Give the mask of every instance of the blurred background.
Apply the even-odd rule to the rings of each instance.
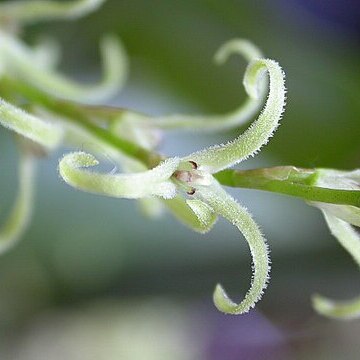
[[[329,233],[319,211],[294,198],[247,190],[229,191],[252,212],[266,236],[271,248],[272,274],[269,286],[255,310],[244,316],[224,316],[213,306],[211,297],[215,283],[221,282],[235,300],[240,300],[248,289],[251,275],[251,258],[245,241],[229,223],[220,221],[211,233],[204,236],[189,231],[167,214],[155,221],[142,216],[135,202],[103,198],[75,191],[60,181],[56,167],[63,150],[40,162],[34,220],[19,246],[0,258],[0,356],[1,360],[118,359],[240,360],[245,359],[356,359],[360,350],[360,321],[336,322],[318,316],[311,308],[310,297],[315,291],[341,300],[360,294],[359,272],[352,260]],[[288,101],[284,119],[275,136],[257,157],[241,164],[242,168],[282,165],[309,167],[334,167],[345,169],[360,167],[360,2],[356,0],[275,0],[266,2],[258,0],[153,0],[108,0],[98,12],[76,22],[56,22],[28,27],[25,37],[32,43],[42,34],[59,38],[63,51],[62,71],[81,80],[96,80],[99,75],[98,40],[106,33],[115,33],[123,42],[129,54],[131,69],[127,86],[112,103],[152,114],[189,113],[221,113],[233,108],[246,98],[241,82],[246,63],[235,56],[221,68],[213,65],[212,56],[222,43],[234,37],[247,38],[259,46],[266,56],[279,62],[287,74]],[[1,190],[1,216],[5,216],[16,191],[16,153],[12,138],[4,129],[0,131]],[[161,150],[165,153],[181,155],[193,150],[234,137],[240,130],[214,136],[173,132],[165,135]]]

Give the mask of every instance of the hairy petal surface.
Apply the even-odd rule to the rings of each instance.
[[[258,81],[264,71],[268,70],[270,81],[270,89],[268,98],[264,109],[258,118],[244,133],[234,140],[223,145],[216,145],[207,149],[202,150],[189,155],[184,160],[193,161],[200,165],[199,169],[215,173],[236,164],[259,151],[262,146],[266,144],[278,126],[285,106],[285,93],[284,74],[278,63],[272,60],[266,59],[259,59],[251,62],[248,67],[245,76],[245,87],[248,93],[253,97],[258,97]]]
[[[10,214],[3,225],[0,231],[0,254],[4,253],[15,245],[23,234],[27,227],[30,220],[32,210],[34,186],[35,160],[33,156],[22,151],[20,155],[18,174],[19,183],[18,188],[18,194]]]
[[[196,191],[195,196],[208,204],[217,214],[222,216],[238,228],[245,238],[249,245],[253,261],[253,274],[251,286],[244,299],[238,304],[234,302],[230,299],[221,285],[217,284],[214,294],[214,302],[217,308],[224,313],[233,314],[240,314],[248,312],[256,303],[261,297],[269,279],[270,264],[268,253],[268,248],[264,238],[258,226],[254,221],[248,211],[234,200],[230,195],[225,192],[215,179],[211,186],[199,186]]]
[[[181,128],[191,130],[212,131],[227,130],[231,128],[237,127],[243,124],[253,117],[259,110],[266,91],[266,79],[262,77],[257,85],[258,87],[256,94],[247,92],[248,98],[243,104],[233,111],[222,115],[185,115],[179,114],[156,117],[150,117],[135,113],[127,113],[123,116],[130,121],[142,125],[149,125],[164,129],[177,129]],[[229,56],[233,54],[240,54],[249,62],[255,59],[261,58],[262,54],[258,48],[249,41],[241,39],[234,39],[224,44],[215,54],[215,62],[220,65],[226,62]],[[247,86],[245,89],[248,90]]]
[[[28,1],[22,0],[12,0],[0,4],[0,19],[4,20],[4,19],[22,23],[33,23],[41,21],[46,21],[60,19],[76,19],[94,11],[98,9],[106,0],[84,0],[62,1],[40,0],[32,0]]]
[[[176,188],[170,178],[176,169],[179,163],[179,158],[174,158],[168,159],[152,170],[130,174],[104,174],[91,171],[84,169],[89,167],[96,166],[98,163],[94,156],[83,152],[76,152],[65,155],[59,163],[59,171],[62,178],[70,185],[78,189],[89,192],[119,198],[140,198],[150,196],[159,196],[165,198],[171,198],[175,196],[176,192]]]
[[[327,212],[323,212],[327,223],[332,234],[337,238],[339,242],[350,254],[358,265],[360,266],[360,235],[351,225],[344,221],[335,217]],[[325,316],[333,318],[344,319],[360,318],[360,296],[350,301],[335,301],[319,295],[314,295],[313,300],[313,305],[316,311]]]
[[[63,130],[54,124],[51,124],[20,109],[8,103],[0,98],[0,123],[5,127],[49,149],[52,149],[59,145],[63,137]]]

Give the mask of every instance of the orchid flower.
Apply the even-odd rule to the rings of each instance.
[[[250,62],[244,77],[244,84],[249,95],[256,100],[259,96],[258,87],[259,81],[266,70],[269,74],[270,84],[269,96],[263,111],[255,122],[241,135],[234,140],[222,145],[217,145],[198,151],[180,159],[174,158],[165,161],[153,169],[144,173],[126,174],[102,174],[84,169],[97,164],[92,156],[81,153],[72,153],[65,155],[58,165],[60,174],[66,182],[78,189],[109,196],[137,198],[156,195],[165,198],[174,198],[176,194],[168,191],[170,183],[176,188],[178,193],[185,192],[194,199],[185,201],[203,226],[195,228],[203,232],[210,230],[217,215],[222,216],[239,229],[243,234],[248,242],[253,259],[254,270],[252,283],[250,289],[243,300],[238,304],[229,299],[221,285],[217,285],[214,294],[214,302],[218,309],[226,313],[239,314],[249,311],[260,298],[267,284],[270,269],[267,245],[259,228],[248,211],[223,190],[218,182],[212,175],[253,155],[266,143],[278,126],[285,104],[285,91],[283,71],[275,61],[266,59],[257,59]]]

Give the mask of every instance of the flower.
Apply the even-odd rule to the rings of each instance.
[[[183,158],[173,158],[165,160],[152,170],[131,174],[102,174],[85,169],[98,164],[93,156],[80,152],[71,153],[64,156],[59,165],[59,173],[67,183],[79,189],[99,194],[120,197],[140,198],[152,196],[159,196],[170,201],[170,209],[175,212],[178,218],[189,218],[189,209],[192,213],[191,220],[184,220],[196,230],[203,232],[209,231],[214,223],[217,215],[222,216],[239,229],[248,242],[253,259],[253,277],[251,287],[242,301],[238,304],[230,300],[221,285],[217,285],[214,294],[214,301],[217,308],[225,313],[238,314],[244,313],[250,310],[260,298],[267,284],[270,268],[267,244],[259,228],[248,211],[223,190],[221,186],[212,175],[234,165],[257,153],[264,144],[266,144],[278,126],[285,106],[285,95],[284,74],[278,63],[272,60],[256,58],[252,60],[248,66],[244,78],[245,89],[252,99],[259,99],[261,96],[258,85],[262,75],[266,70],[269,74],[270,83],[269,95],[264,108],[257,120],[241,135],[234,140],[222,145],[215,145],[206,149],[195,152]],[[184,192],[193,199],[180,197]]]

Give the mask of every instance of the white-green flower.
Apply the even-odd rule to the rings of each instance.
[[[204,232],[210,230],[216,219],[216,215],[221,215],[238,228],[244,235],[249,245],[253,258],[254,272],[250,289],[243,300],[238,304],[230,300],[221,286],[217,285],[214,295],[214,302],[218,309],[226,313],[239,314],[249,311],[260,298],[267,284],[270,269],[267,246],[264,238],[259,228],[246,209],[239,204],[229,195],[222,188],[212,174],[237,163],[256,153],[269,139],[277,127],[284,109],[285,99],[284,72],[275,61],[266,59],[257,59],[250,62],[245,75],[245,83],[248,93],[256,97],[258,90],[258,83],[262,80],[261,76],[266,70],[269,74],[270,84],[269,95],[264,109],[257,120],[241,135],[234,140],[222,145],[216,145],[204,150],[198,151],[180,159],[175,158],[167,160],[155,168],[146,172],[131,175],[103,174],[89,171],[83,168],[97,164],[92,156],[82,153],[73,153],[65,156],[59,163],[60,174],[66,182],[79,189],[104,195],[135,198],[151,196],[160,196],[173,199],[168,200],[171,211],[185,223],[198,231]],[[170,183],[177,187],[178,196],[172,191],[163,193],[157,190],[163,186],[167,189]],[[185,192],[194,199],[186,200],[181,200],[180,195]],[[129,180],[129,176],[134,180],[133,185]]]

